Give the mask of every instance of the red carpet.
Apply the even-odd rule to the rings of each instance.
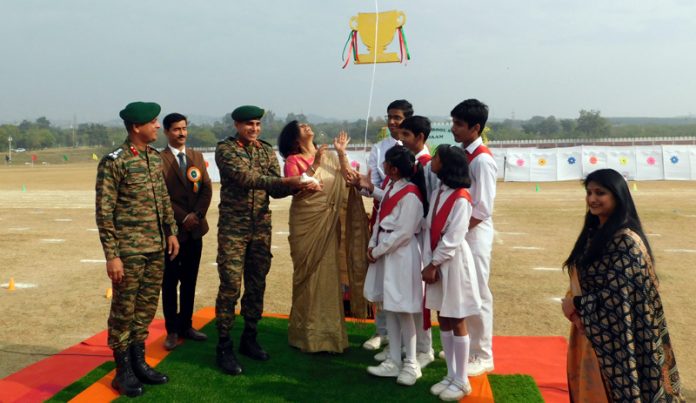
[[[531,375],[535,380],[546,402],[569,402],[566,372],[567,340],[563,337],[558,336],[530,337],[508,336],[494,336],[493,342],[495,374],[524,374]]]
[[[106,330],[53,356],[46,358],[0,380],[0,402],[6,403],[13,402],[42,402],[84,376],[92,370],[106,361],[113,360],[112,354],[106,343]],[[154,320],[149,329],[150,333],[146,345],[165,334],[164,320]]]

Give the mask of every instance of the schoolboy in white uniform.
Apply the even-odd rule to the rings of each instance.
[[[497,167],[490,150],[483,144],[481,134],[488,119],[488,106],[475,99],[468,99],[455,106],[451,113],[453,121],[451,130],[456,141],[461,143],[467,154],[470,175],[472,182],[469,190],[472,200],[473,210],[466,239],[473,254],[482,306],[481,315],[472,317],[467,320],[471,341],[468,375],[475,376],[494,370],[492,346],[493,324],[493,299],[488,283],[490,272],[490,264],[494,233],[492,215],[496,189]]]

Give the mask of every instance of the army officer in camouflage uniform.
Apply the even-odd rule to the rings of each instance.
[[[255,106],[241,106],[231,113],[238,136],[228,138],[218,143],[215,154],[216,163],[220,172],[221,184],[218,230],[218,253],[217,260],[220,283],[216,304],[216,313],[219,342],[217,348],[217,362],[224,372],[235,376],[243,371],[234,354],[230,333],[235,317],[235,307],[238,300],[243,277],[245,288],[241,303],[241,314],[246,321],[239,346],[239,352],[253,359],[265,361],[270,357],[257,342],[257,323],[261,319],[267,274],[271,264],[270,244],[271,240],[271,212],[269,206],[269,196],[276,198],[285,197],[292,194],[293,190],[308,187],[300,182],[300,177],[281,178],[278,160],[271,145],[258,139],[261,129],[261,120],[265,110]]]
[[[164,180],[159,153],[148,145],[156,140],[160,125],[157,118],[161,108],[157,103],[134,102],[127,105],[120,113],[128,132],[127,140],[117,149],[102,158],[98,167],[96,187],[96,219],[100,238],[106,258],[107,273],[112,282],[113,296],[108,324],[108,343],[113,352],[117,367],[112,386],[122,394],[135,397],[143,393],[142,383],[160,384],[168,382],[167,376],[156,371],[147,365],[144,358],[144,343],[148,335],[148,329],[157,309],[164,268],[165,250],[171,260],[178,254],[177,229],[170,200]]]

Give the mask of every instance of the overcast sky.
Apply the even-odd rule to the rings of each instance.
[[[222,116],[241,104],[257,104],[282,116],[291,111],[351,120],[367,116],[373,66],[352,64],[342,71],[341,51],[349,31],[350,16],[375,10],[375,0],[276,1],[72,0],[0,0],[0,121],[16,121],[45,116],[52,120],[107,121],[116,118],[119,110],[132,100],[153,100],[163,105],[163,113],[176,111],[191,115]],[[544,116],[577,117],[579,109],[599,109],[603,116],[682,116],[695,113],[696,79],[696,2],[689,0],[553,0],[425,1],[421,0],[377,1],[380,11],[399,9],[407,14],[405,29],[412,58],[408,64],[377,64],[371,116],[384,116],[386,104],[397,97],[411,100],[419,114],[445,117],[456,103],[472,96],[489,104],[493,118]],[[398,39],[390,46],[397,52]]]

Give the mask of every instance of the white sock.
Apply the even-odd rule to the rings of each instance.
[[[440,331],[441,340],[443,348],[445,354],[445,358],[447,366],[447,377],[453,378],[455,375],[454,358],[455,360],[454,352],[453,337],[453,331],[452,330],[448,331]]]
[[[470,342],[469,334],[464,336],[453,336],[453,342],[455,361],[455,378],[464,384],[467,384],[467,370]]]
[[[389,346],[389,351],[391,360],[396,364],[399,365],[401,364],[401,330],[399,325],[399,321],[398,314],[394,312],[389,311],[385,311],[387,321],[387,333],[390,341]]]
[[[405,358],[414,362],[416,361],[416,326],[414,321],[413,314],[407,313],[398,313],[399,322],[401,329],[401,333],[405,349]]]

